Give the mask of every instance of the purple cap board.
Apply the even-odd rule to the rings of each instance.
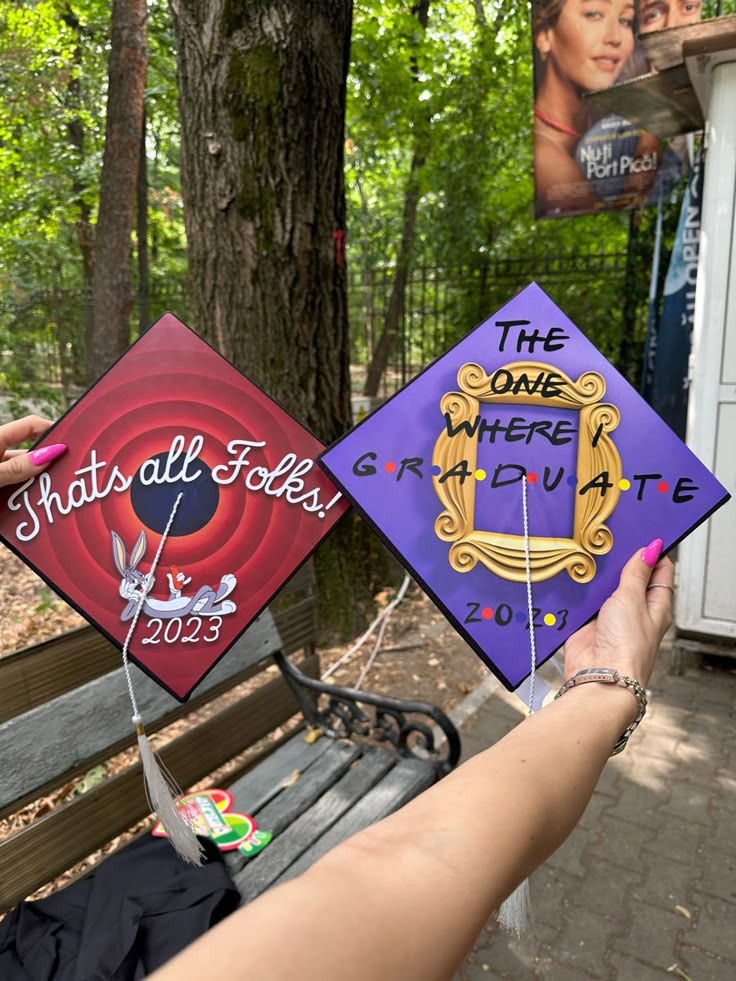
[[[660,536],[667,551],[730,498],[727,491],[538,285],[532,283],[321,455],[320,463],[507,689],[515,690],[531,672],[530,634],[523,499],[526,486],[529,559],[537,665],[547,660],[573,632],[589,620],[616,587],[623,566],[635,551]]]

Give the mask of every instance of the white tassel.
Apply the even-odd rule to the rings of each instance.
[[[528,683],[528,716],[532,715],[537,707],[541,707],[544,691],[538,699],[535,694],[536,668],[536,650],[530,552],[527,483],[525,478],[522,482],[522,503],[526,577],[527,602],[530,627],[529,631],[531,662],[531,671]],[[519,938],[530,929],[532,922],[532,912],[528,878],[525,879],[501,905],[498,918],[503,929]]]
[[[148,575],[144,578],[144,586],[138,593],[137,607],[122,650],[123,665],[133,712],[132,721],[135,726],[144,779],[144,785],[149,806],[160,822],[178,855],[185,861],[198,866],[202,863],[204,851],[193,830],[185,820],[176,805],[176,798],[181,796],[181,790],[149,743],[137,706],[128,661],[128,649],[146,598],[153,585],[156,568],[183,494],[179,493],[175,501]]]
[[[498,918],[500,924],[505,931],[514,935],[519,938],[528,931],[532,923],[532,914],[529,887],[529,880],[525,879],[507,899],[501,905]]]
[[[203,858],[203,849],[193,830],[183,817],[174,800],[181,792],[162,763],[154,752],[147,738],[140,716],[134,716],[133,720],[135,725],[148,802],[170,840],[176,852],[184,861],[200,866]]]

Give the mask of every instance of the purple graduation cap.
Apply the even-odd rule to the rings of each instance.
[[[730,498],[725,489],[538,285],[530,285],[320,456],[320,463],[507,689],[515,690],[531,672],[523,491],[526,484],[530,570],[537,665],[549,658],[569,635],[591,618],[616,587],[622,567],[637,548],[660,536],[667,551]]]

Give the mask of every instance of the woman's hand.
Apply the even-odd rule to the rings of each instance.
[[[646,686],[651,675],[659,646],[672,621],[672,588],[646,589],[650,582],[672,587],[674,578],[674,567],[668,558],[657,561],[662,545],[661,540],[656,540],[644,550],[638,550],[623,569],[618,588],[603,605],[596,619],[587,624],[568,639],[565,645],[565,679],[585,668],[613,668]]]
[[[18,420],[0,426],[0,487],[11,484],[20,483],[42,472],[49,463],[67,450],[65,444],[53,444],[30,452],[10,448],[29,439],[36,439],[48,430],[52,422],[35,415],[30,415]]]

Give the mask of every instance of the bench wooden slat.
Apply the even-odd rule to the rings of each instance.
[[[299,732],[258,766],[247,773],[228,788],[233,797],[232,810],[251,815],[262,808],[279,792],[284,789],[283,785],[296,772],[301,774],[318,760],[331,744],[329,738],[320,738],[308,743],[304,737],[304,732]],[[230,853],[226,853],[226,858],[230,858]]]
[[[274,834],[273,843],[252,861],[237,851],[225,856],[246,900],[301,872],[337,843],[401,806],[438,778],[430,762],[403,759],[384,749],[326,737],[308,741],[294,732],[303,725],[290,684],[279,674],[251,693],[233,700],[224,708],[187,719],[183,734],[161,750],[163,761],[185,790],[194,785],[227,786],[229,781],[208,776],[227,763],[234,810],[254,814],[260,828]],[[0,757],[4,764],[0,790],[0,817],[60,786],[71,788],[67,781],[135,742],[124,677],[117,649],[91,628],[86,627],[0,660]],[[86,793],[71,799],[0,843],[0,910],[8,908],[150,815],[140,765],[133,765]],[[314,653],[316,622],[311,568],[308,564],[294,576],[277,599],[203,682],[190,702],[182,706],[136,668],[134,685],[141,712],[150,733],[194,711],[266,668],[276,651],[306,653],[301,669],[312,678],[319,674],[319,659]]]
[[[366,747],[361,756],[342,777],[272,843],[234,877],[244,902],[255,898],[262,893],[377,783],[396,763],[396,756],[374,747]]]
[[[314,611],[314,602],[313,598],[307,598],[283,610],[275,611],[274,615],[282,641],[283,652],[288,655],[310,644],[316,644],[317,638],[317,629]]]
[[[433,784],[435,777],[430,765],[414,759],[401,759],[382,780],[366,793],[364,797],[341,818],[307,850],[276,881],[276,885],[300,875],[331,849],[357,832],[391,814]],[[262,855],[267,854],[267,848]]]
[[[0,910],[5,910],[149,814],[140,765],[135,765],[75,800],[64,805],[14,835],[0,845]],[[160,755],[182,787],[187,788],[237,755],[247,747],[286,722],[296,711],[295,699],[284,680],[279,676],[247,697],[236,702],[163,748]],[[311,654],[301,668],[313,677],[319,671],[319,659]]]
[[[91,759],[105,758],[136,741],[130,717],[132,712],[122,667],[25,714],[0,725],[0,758],[3,762],[3,777],[0,787],[0,813],[5,813],[18,801],[38,792],[39,788],[57,785],[69,779],[71,771],[82,760],[89,769]],[[199,688],[196,704],[211,697],[217,686],[231,687],[233,677],[260,662],[280,647],[280,640],[270,613],[267,609],[203,681]],[[154,732],[173,718],[192,711],[191,703],[183,706],[140,670],[131,664],[131,673],[137,701],[148,732]]]
[[[346,740],[334,741],[330,740],[329,746],[319,759],[319,764],[309,768],[299,776],[296,782],[282,790],[273,800],[253,814],[259,828],[270,831],[275,839],[345,773],[350,766],[360,755],[361,750],[359,746]],[[238,870],[248,860],[246,856],[233,852],[231,862],[231,872]]]
[[[120,652],[104,637],[91,627],[82,627],[33,647],[0,658],[0,723],[21,714],[120,666]],[[64,672],[59,671],[60,663],[64,663]]]
[[[0,723],[30,710],[120,667],[120,651],[92,626],[83,626],[41,643],[0,657]],[[301,649],[308,643],[314,643],[316,630],[312,598],[306,598],[274,610],[274,618],[278,629],[284,628],[283,649],[288,654]],[[312,580],[311,565],[304,565],[279,593],[279,600],[307,590]],[[65,670],[58,670],[61,663]]]

